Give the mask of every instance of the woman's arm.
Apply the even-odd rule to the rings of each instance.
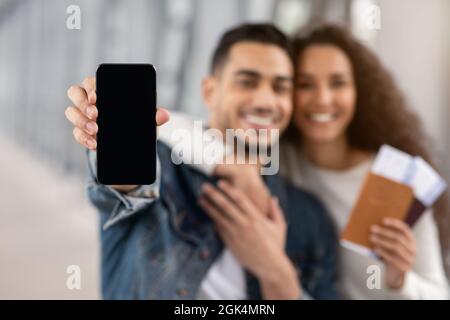
[[[259,280],[262,295],[264,299],[298,299],[303,297],[299,276],[293,264],[288,257],[285,251],[287,225],[277,199],[271,198],[269,211],[265,213],[261,212],[244,193],[222,179],[218,184],[218,188],[206,184],[202,187],[203,195],[199,200],[199,204],[211,218],[220,237],[226,246],[236,257],[242,266],[255,276]]]

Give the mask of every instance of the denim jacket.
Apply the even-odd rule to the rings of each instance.
[[[88,151],[89,174],[88,197],[100,213],[101,229],[101,264],[102,294],[105,299],[195,299],[201,283],[210,267],[219,256],[224,247],[214,230],[210,219],[196,203],[203,182],[216,183],[215,179],[208,177],[186,164],[175,165],[171,160],[171,149],[158,141],[158,161],[157,178],[154,184],[140,187],[134,192],[126,194],[96,182],[96,152]],[[288,226],[285,252],[295,265],[303,289],[307,296],[316,299],[336,299],[336,275],[337,241],[334,228],[323,207],[313,196],[290,185],[277,175],[265,176],[265,182],[273,195],[277,196]],[[261,299],[261,293],[257,279],[246,271],[246,281],[247,295],[248,299]]]

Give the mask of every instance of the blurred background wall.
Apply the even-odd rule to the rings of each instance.
[[[443,0],[226,0],[27,0],[0,0],[0,298],[98,298],[98,230],[96,213],[89,205],[84,195],[85,163],[83,149],[73,142],[71,129],[64,116],[64,110],[70,103],[65,94],[71,84],[80,83],[85,76],[94,74],[97,65],[102,62],[147,62],[156,65],[158,70],[158,97],[160,105],[201,117],[207,114],[200,98],[199,84],[208,67],[211,52],[220,34],[229,27],[244,21],[272,21],[289,34],[316,18],[348,24],[362,40],[374,49],[392,72],[414,108],[420,115],[434,142],[433,146],[446,173],[450,179],[450,146],[448,141],[450,116],[450,1]],[[66,286],[68,265],[80,265],[82,277],[82,290],[68,290]],[[77,4],[81,10],[81,30],[70,30],[66,27],[67,7]],[[370,28],[367,23],[367,9],[375,4],[380,8],[381,20],[380,28]]]

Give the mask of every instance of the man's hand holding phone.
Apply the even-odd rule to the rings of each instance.
[[[65,114],[68,120],[74,125],[73,136],[78,143],[88,149],[93,150],[97,150],[97,134],[98,130],[97,119],[98,115],[96,89],[96,79],[93,77],[89,77],[84,79],[81,86],[75,85],[71,86],[67,92],[69,98],[73,104],[65,109]],[[156,115],[156,122],[157,126],[162,125],[168,121],[170,116],[168,111],[163,108],[157,108]],[[137,187],[136,185],[119,185],[113,187],[120,191],[129,191]]]

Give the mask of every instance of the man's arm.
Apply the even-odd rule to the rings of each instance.
[[[150,185],[142,185],[127,192],[121,191],[111,186],[99,184],[97,180],[96,155],[96,151],[90,150],[85,151],[88,159],[89,181],[87,190],[90,201],[95,205],[101,214],[102,226],[105,230],[123,219],[128,218],[136,213],[149,206],[159,198],[159,194],[161,174],[161,168],[159,158],[157,161],[157,166],[156,179],[154,183]]]
[[[96,142],[98,128],[97,123],[98,111],[96,105],[96,79],[93,77],[87,77],[81,86],[75,85],[70,87],[67,92],[69,98],[73,104],[65,110],[65,114],[68,120],[74,125],[73,134],[76,141],[87,149],[89,176],[88,194],[91,201],[99,210],[102,214],[102,218],[107,216],[102,227],[106,228],[120,220],[131,215],[152,203],[159,196],[159,185],[160,169],[159,160],[157,163],[157,178],[155,183],[147,186],[125,185],[120,186],[99,184],[97,180],[96,155],[97,140]],[[169,113],[164,109],[158,108],[156,114],[156,123],[159,126],[165,123],[169,120]]]

